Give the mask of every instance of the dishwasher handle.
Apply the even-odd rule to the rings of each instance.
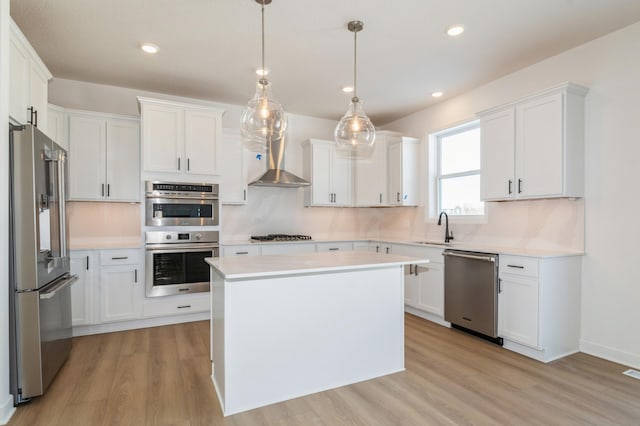
[[[478,260],[495,263],[496,261],[496,257],[491,255],[482,255],[470,254],[458,252],[450,252],[446,251],[442,253],[445,256],[460,257],[469,259]]]

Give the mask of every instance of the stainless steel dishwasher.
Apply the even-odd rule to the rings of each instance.
[[[445,262],[444,278],[445,282],[445,299],[444,318],[454,326],[488,339],[498,344],[502,344],[502,339],[498,337],[497,327],[498,297],[499,286],[498,279],[498,254],[455,250],[444,250]]]

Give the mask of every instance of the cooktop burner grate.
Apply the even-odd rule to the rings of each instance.
[[[251,236],[251,241],[255,242],[276,241],[301,241],[310,240],[313,238],[308,235],[300,235],[278,234],[267,234],[269,235],[257,236]]]

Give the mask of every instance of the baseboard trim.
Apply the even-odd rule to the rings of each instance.
[[[617,363],[634,368],[640,368],[640,355],[622,351],[602,345],[582,339],[580,342],[580,350],[585,353]]]
[[[130,321],[125,321],[92,325],[73,327],[73,337],[88,335],[106,333],[136,329],[169,325],[210,319],[210,314],[208,310],[207,312],[194,313],[174,316],[151,318],[142,319]]]
[[[405,312],[413,315],[430,321],[449,328],[451,327],[451,323],[444,320],[443,317],[433,314],[414,308],[405,305]]]
[[[14,400],[12,395],[8,394],[4,401],[0,406],[0,425],[6,425],[9,421],[12,416],[15,412],[16,408],[13,404]]]

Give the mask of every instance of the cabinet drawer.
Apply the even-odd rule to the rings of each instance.
[[[260,247],[256,245],[236,245],[232,246],[227,246],[222,248],[222,256],[255,256],[260,255]]]
[[[100,262],[101,266],[125,265],[128,264],[139,264],[140,252],[138,249],[119,249],[117,250],[104,250],[100,252]]]
[[[353,251],[353,243],[349,242],[338,242],[334,243],[317,243],[317,251],[320,252],[345,251]]]
[[[183,300],[177,299],[158,301],[152,301],[146,302],[143,306],[143,317],[153,317],[185,314],[201,312],[207,312],[210,308],[209,292],[207,293],[201,297],[184,299]]]
[[[509,274],[533,277],[538,277],[538,269],[539,263],[538,259],[534,258],[514,256],[499,256],[499,275]]]

